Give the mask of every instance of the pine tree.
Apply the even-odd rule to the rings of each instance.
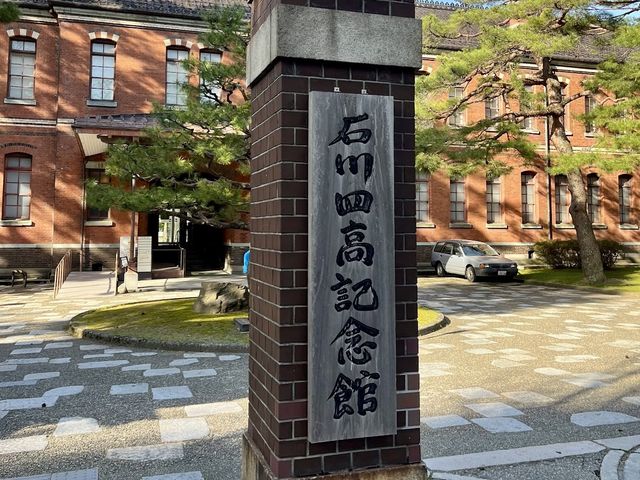
[[[607,170],[631,170],[639,166],[637,130],[622,124],[611,108],[596,108],[586,119],[613,133],[600,139],[601,145],[608,144],[612,149],[596,148],[590,155],[575,151],[566,128],[566,110],[568,105],[597,95],[626,94],[627,102],[616,107],[618,112],[638,106],[638,69],[624,62],[632,55],[621,45],[638,29],[632,13],[640,8],[639,1],[595,0],[513,0],[490,2],[468,0],[447,18],[424,17],[424,48],[431,53],[438,52],[434,72],[417,80],[417,169],[422,170],[446,169],[453,175],[464,175],[480,170],[486,171],[488,177],[498,176],[509,171],[511,166],[502,159],[506,156],[520,158],[525,164],[543,160],[522,126],[531,119],[546,119],[553,148],[550,173],[566,175],[571,196],[570,212],[580,248],[584,278],[588,284],[600,284],[606,280],[588,209],[584,170],[592,165]],[[574,94],[565,95],[563,82],[553,67],[555,59],[572,55],[578,58],[587,54],[605,60],[606,69],[592,81],[586,81]],[[493,116],[458,128],[450,128],[445,121],[473,104],[496,101],[502,103],[502,109]],[[458,51],[448,52],[437,48],[453,41],[464,46]],[[456,94],[448,97],[447,93],[458,87]],[[636,154],[628,152],[635,142]]]
[[[187,100],[185,108],[156,106],[154,113],[155,125],[145,131],[138,141],[119,141],[108,148],[105,170],[112,179],[110,184],[87,183],[87,204],[97,208],[152,213],[164,213],[197,223],[220,227],[246,228],[246,214],[248,210],[248,185],[243,180],[249,172],[249,122],[250,118],[249,95],[244,83],[246,49],[248,38],[248,26],[245,8],[236,6],[217,8],[204,15],[210,30],[200,38],[207,49],[225,53],[223,62],[217,63],[190,58],[183,63],[194,79],[192,83],[183,87]],[[133,178],[137,181],[135,189],[128,188]]]
[[[16,5],[11,3],[4,2],[0,2],[0,23],[9,23],[18,20],[20,12]]]

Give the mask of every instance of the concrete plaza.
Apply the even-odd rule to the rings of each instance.
[[[451,325],[420,340],[422,448],[424,460],[439,479],[544,480],[638,480],[640,471],[640,299],[516,284],[467,283],[463,280],[426,278],[420,281],[419,302],[440,310],[451,318]],[[234,480],[239,479],[241,435],[247,424],[247,355],[239,354],[149,351],[70,338],[65,330],[69,319],[81,311],[113,303],[196,296],[199,279],[146,283],[142,293],[115,297],[108,293],[107,277],[87,273],[96,283],[74,276],[54,302],[49,288],[34,287],[26,290],[0,289],[0,478],[61,479],[191,479]]]

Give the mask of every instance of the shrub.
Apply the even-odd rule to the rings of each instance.
[[[581,262],[579,246],[577,240],[560,241],[556,240],[554,241],[545,241],[537,242],[534,246],[534,251],[543,261],[554,269],[567,268],[581,268]],[[611,240],[599,240],[598,244],[600,251],[604,269],[611,269],[621,257],[624,250],[623,246],[619,243]]]

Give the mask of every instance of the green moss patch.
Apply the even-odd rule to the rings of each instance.
[[[95,331],[104,334],[135,338],[154,342],[191,343],[248,346],[248,334],[238,332],[233,319],[247,316],[248,312],[236,312],[228,314],[214,315],[194,313],[192,309],[195,299],[167,300],[106,307],[77,316],[72,323],[73,327]]]

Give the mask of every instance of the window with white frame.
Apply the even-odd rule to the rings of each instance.
[[[592,173],[587,176],[587,211],[592,223],[597,224],[601,223],[600,206],[601,208],[600,199],[600,178],[596,173]]]
[[[426,173],[418,173],[416,180],[416,219],[418,223],[428,223],[430,220],[430,213],[429,209],[430,205],[429,198],[429,190],[430,175]]]
[[[555,178],[555,211],[556,215],[555,224],[571,224],[572,222],[569,212],[570,202],[570,194],[568,186],[568,180],[566,175],[557,175]]]
[[[189,51],[183,48],[169,47],[166,56],[166,95],[165,104],[171,106],[182,106],[186,105],[187,98],[187,94],[184,87],[188,82],[188,72],[182,63],[189,58]]]
[[[99,184],[106,185],[110,184],[110,179],[104,169],[90,168],[85,169],[85,176],[88,181],[93,181]],[[109,209],[101,209],[87,206],[86,211],[86,220],[91,221],[109,220]]]
[[[106,101],[113,101],[115,88],[115,73],[116,45],[112,42],[104,41],[93,41],[91,44],[91,91],[90,96],[91,100]]]
[[[528,117],[523,119],[521,123],[521,127],[523,130],[530,131],[535,131],[535,118],[533,117]],[[532,85],[529,85],[525,86],[525,91],[526,91],[528,95],[533,95],[534,93],[534,86]]]
[[[620,224],[631,224],[632,222],[631,216],[632,198],[632,179],[631,175],[626,174],[618,176],[619,197]]]
[[[219,85],[212,82],[205,82],[205,80],[201,78],[201,99],[206,102],[215,102],[214,95],[217,96],[220,101],[222,101],[221,95],[222,93]],[[206,50],[202,50],[200,53],[200,62],[205,63],[212,64],[221,62],[222,56],[220,53]]]
[[[522,224],[536,224],[535,212],[536,208],[535,194],[536,186],[536,174],[532,172],[523,172],[521,175],[521,206]]]
[[[3,220],[28,220],[30,217],[31,195],[32,157],[25,154],[13,154],[5,156],[4,182],[3,209]]]
[[[484,103],[485,107],[485,119],[492,119],[497,118],[500,114],[500,102],[498,97],[493,97],[495,98],[486,99]]]
[[[26,100],[33,100],[34,98],[36,55],[36,42],[30,39],[16,38],[12,38],[10,42],[8,96],[11,99]]]
[[[454,127],[459,127],[464,126],[464,112],[462,109],[458,109],[449,116],[447,120],[448,125]],[[449,91],[449,100],[455,101],[463,98],[464,92],[464,87],[451,87]]]
[[[585,105],[585,114],[588,115],[596,108],[597,104],[595,97],[591,96],[584,97]],[[596,129],[594,123],[590,120],[586,120],[584,124],[585,132],[587,134],[593,135]]]
[[[465,187],[464,179],[456,178],[450,178],[450,219],[451,223],[464,223],[466,220]]]
[[[502,194],[501,189],[501,182],[500,178],[487,178],[486,183],[486,197],[487,219],[487,224],[499,224],[503,222],[502,204],[501,197]]]

